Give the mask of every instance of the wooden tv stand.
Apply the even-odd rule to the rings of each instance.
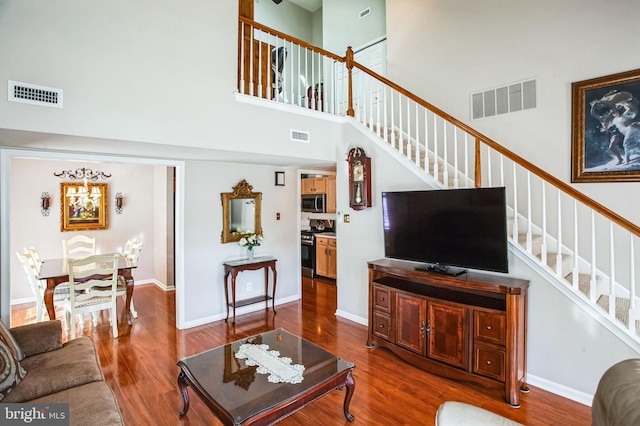
[[[526,382],[526,333],[528,281],[502,275],[468,272],[454,277],[418,269],[419,263],[387,259],[369,261],[369,308],[368,347],[385,347],[407,362],[427,371],[454,379],[471,381],[489,386],[504,386],[506,400],[512,407],[519,407],[519,391],[529,391]]]

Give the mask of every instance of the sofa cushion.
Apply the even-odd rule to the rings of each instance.
[[[10,348],[13,354],[18,361],[24,360],[25,356],[23,351],[16,341],[10,330],[6,327],[2,321],[0,321],[0,336]]]
[[[96,426],[101,426],[124,425],[123,420],[115,399],[113,392],[106,382],[102,381],[98,381],[69,389],[45,396],[31,401],[35,403],[69,403],[69,415],[70,425],[76,425],[83,426],[87,425]]]
[[[21,363],[28,374],[21,384],[10,393],[2,402],[23,402],[95,381],[103,380],[103,376],[93,341],[88,336],[83,336],[65,343],[61,349],[43,353],[25,358]]]
[[[7,395],[24,379],[26,372],[22,367],[10,348],[2,338],[0,338],[0,400],[4,400]]]
[[[32,356],[41,353],[62,348],[62,324],[60,320],[51,320],[42,322],[28,324],[11,328],[10,331],[19,346],[23,351],[26,357]]]

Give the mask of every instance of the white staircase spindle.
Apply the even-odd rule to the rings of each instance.
[[[468,137],[468,133],[465,132],[464,137],[464,169],[465,183],[465,187],[468,186],[469,178],[469,154]]]
[[[532,202],[531,189],[531,173],[527,170],[527,223],[526,246],[526,251],[530,254],[532,251],[532,210],[531,206]]]
[[[395,91],[391,90],[390,95],[390,101],[389,103],[391,107],[391,115],[390,113],[391,119],[391,144],[393,148],[396,148],[395,126],[395,122],[394,103],[393,101],[394,97],[394,92]]]
[[[542,232],[541,255],[541,263],[546,266],[547,262],[547,220],[546,197],[546,187],[544,179],[542,182],[541,193],[542,201],[541,206],[542,210],[541,214],[542,218]]]
[[[369,96],[370,103],[369,112],[369,128],[373,130],[374,122],[374,115],[373,117],[374,109],[374,102],[375,104],[374,95],[373,80],[370,78],[368,78]]]
[[[557,191],[557,233],[558,231],[557,239],[556,262],[556,273],[559,277],[561,275],[562,253],[562,216],[561,193],[559,189]]]
[[[457,127],[454,126],[454,154],[453,152],[454,158],[453,172],[454,174],[453,185],[456,190],[459,186],[459,174],[458,169],[459,171],[458,158],[458,131]]]
[[[254,89],[253,71],[254,69],[254,55],[255,57],[254,48],[254,42],[253,27],[249,27],[251,28],[251,32],[249,36],[249,47],[250,51],[249,62],[249,93],[251,96],[255,96]]]
[[[487,154],[486,165],[487,181],[487,185],[488,187],[492,187],[492,166],[491,159],[492,159],[490,146],[489,148],[487,145]]]
[[[244,60],[247,56],[247,52],[245,51],[246,43],[244,42],[245,38],[245,29],[247,26],[247,24],[243,23],[241,24],[240,51],[240,55],[239,66],[240,70],[239,74],[240,76],[238,84],[238,93],[242,94],[246,94],[244,92],[245,82],[244,78],[245,72]]]
[[[424,169],[427,174],[429,174],[430,167],[429,160],[429,138],[428,115],[428,109],[424,108],[424,112],[425,134],[425,138],[424,165]]]
[[[402,105],[402,96],[403,95],[399,94],[398,99],[398,149],[400,153],[404,152],[403,132],[403,128]]]
[[[445,188],[449,188],[448,173],[449,168],[448,159],[448,150],[449,152],[448,143],[448,134],[447,130],[448,126],[448,122],[444,120],[443,127],[443,178],[442,182]]]
[[[406,133],[407,133],[406,156],[411,161],[412,149],[411,126],[411,117],[410,104],[410,100],[411,99],[407,98],[406,107],[407,115],[406,113],[407,118]]]
[[[615,318],[616,306],[616,287],[615,264],[614,235],[613,234],[613,223],[609,220],[609,238],[610,272],[610,277],[609,300],[609,314],[611,318]]]
[[[628,315],[629,315],[628,327],[630,332],[635,335],[636,331],[637,312],[636,311],[636,291],[635,268],[634,240],[634,235],[629,232],[630,243],[629,250],[629,263],[630,267],[629,274],[629,298],[630,296],[629,306],[630,306]]]
[[[596,303],[596,246],[595,223],[595,212],[591,209],[591,267],[590,282],[589,297],[592,302]]]
[[[258,79],[257,96],[262,98],[263,94],[263,83],[262,66],[258,66]],[[258,31],[258,57],[262,59],[262,48],[263,50],[262,36],[263,32],[262,31]]]
[[[574,227],[573,231],[574,235],[573,248],[573,258],[572,281],[572,285],[574,289],[579,289],[579,235],[578,212],[578,207],[577,200],[574,200],[573,206],[574,214]]]
[[[433,143],[434,161],[434,165],[433,176],[436,181],[438,181],[439,170],[438,163],[439,163],[438,158],[438,147],[437,124],[437,116],[434,112],[433,117]]]
[[[513,239],[514,243],[518,244],[518,238],[519,234],[518,225],[518,205],[517,196],[518,192],[517,175],[516,163],[514,161],[513,166],[513,209],[514,213],[513,228]]]
[[[500,155],[500,186],[505,186],[504,169],[505,171],[504,162],[504,157],[501,153]]]
[[[416,102],[415,105],[415,145],[415,163],[419,168],[420,166],[420,150],[419,127],[419,106]]]
[[[381,122],[380,118],[381,112],[381,104],[382,100],[380,98],[381,92],[382,94],[381,88],[382,84],[381,82],[377,82],[377,89],[376,94],[377,92],[378,96],[376,99],[377,110],[376,127],[376,132],[379,138],[381,134]]]

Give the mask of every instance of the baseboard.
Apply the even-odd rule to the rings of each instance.
[[[342,310],[336,310],[335,315],[349,320],[365,326],[368,326],[368,318],[365,318],[358,316],[352,314]]]
[[[560,396],[574,401],[590,407],[593,399],[593,395],[571,388],[531,374],[527,373],[527,384],[537,387]]]

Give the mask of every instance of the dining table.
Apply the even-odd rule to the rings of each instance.
[[[46,287],[44,293],[44,301],[50,320],[56,320],[56,314],[54,304],[54,295],[55,287],[61,284],[69,281],[68,266],[68,259],[64,258],[54,258],[50,259],[43,259],[38,279],[46,281]],[[132,325],[132,317],[130,309],[134,286],[134,281],[132,272],[137,266],[119,253],[113,253],[118,255],[118,275],[124,277],[126,284],[126,297],[124,313],[128,324]],[[94,278],[89,276],[87,279]]]

